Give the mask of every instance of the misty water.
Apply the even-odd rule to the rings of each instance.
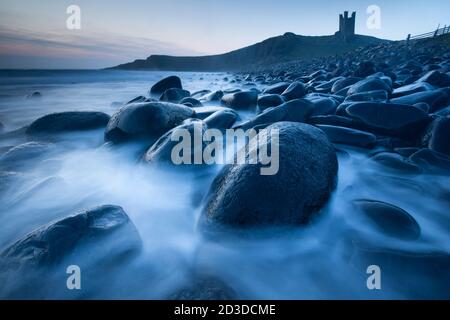
[[[368,161],[368,151],[345,147],[339,154],[339,182],[331,200],[312,224],[303,228],[250,230],[248,236],[222,235],[218,238],[206,238],[197,227],[201,204],[194,195],[206,193],[218,167],[199,174],[153,168],[140,162],[138,152],[141,146],[131,145],[115,149],[103,147],[103,130],[68,135],[64,141],[57,144],[49,159],[32,163],[22,171],[23,177],[0,195],[0,248],[4,248],[35,229],[84,209],[106,204],[122,206],[133,222],[143,242],[143,248],[138,257],[115,268],[102,270],[102,277],[87,279],[89,291],[67,291],[65,280],[65,266],[51,272],[61,275],[62,281],[55,281],[53,275],[48,274],[49,280],[41,298],[93,298],[164,299],[190,281],[192,274],[203,274],[220,279],[235,291],[238,297],[244,299],[382,298],[400,298],[421,297],[421,293],[434,292],[436,285],[442,286],[433,272],[408,273],[409,279],[404,279],[404,265],[394,264],[383,275],[383,291],[369,291],[366,285],[368,265],[383,265],[383,261],[359,259],[360,247],[380,248],[384,250],[414,253],[433,252],[450,252],[450,180],[447,174],[401,175]],[[169,73],[159,72],[90,71],[2,71],[0,78],[0,121],[5,125],[5,132],[21,128],[39,117],[52,112],[83,110],[101,111],[111,115],[127,101],[147,93],[151,85]],[[355,199],[373,199],[391,203],[409,212],[422,228],[419,240],[400,240],[382,233],[353,208],[350,202]],[[229,74],[177,73],[182,79],[184,87],[189,91],[243,88],[238,83],[232,84],[223,80]],[[0,150],[26,142],[12,138],[0,140]],[[43,93],[41,99],[26,99],[27,95],[35,91]],[[2,287],[0,296],[9,297],[9,289]],[[107,252],[99,252],[99,259]],[[94,268],[98,261],[91,261]]]

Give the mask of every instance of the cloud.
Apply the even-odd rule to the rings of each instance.
[[[81,30],[68,30],[63,33],[48,31],[36,32],[27,28],[0,26],[0,68],[101,68],[138,59],[142,59],[152,54],[189,55],[202,54],[167,42],[146,38],[129,36],[102,31],[89,32]],[[69,65],[72,60],[73,66]],[[40,67],[41,62],[45,64]]]

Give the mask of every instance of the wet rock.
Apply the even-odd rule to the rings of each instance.
[[[126,103],[124,104],[126,105],[136,103],[142,102],[146,102],[147,100],[148,99],[144,96],[139,96],[135,98],[134,98]]]
[[[370,133],[354,129],[336,126],[326,125],[317,125],[317,127],[324,131],[327,135],[330,141],[334,143],[341,144],[356,146],[356,147],[371,148],[375,146],[377,140],[376,136]]]
[[[24,168],[37,165],[41,161],[46,158],[48,158],[55,154],[56,150],[55,145],[50,143],[38,142],[29,142],[17,146],[10,149],[0,157],[0,169],[7,171],[20,171]]]
[[[395,153],[386,152],[382,152],[373,156],[371,159],[379,164],[394,170],[407,174],[420,174],[422,171],[422,169],[407,158],[399,154]]]
[[[428,145],[429,149],[438,152],[445,154],[450,156],[450,116],[439,118],[433,121],[430,135]]]
[[[326,115],[324,116],[312,116],[309,120],[308,122],[312,124],[323,125],[328,125],[342,127],[354,128],[354,123],[353,119],[347,117],[335,115]]]
[[[304,97],[307,92],[306,86],[302,83],[297,81],[290,84],[282,94],[282,95],[287,101],[297,99]]]
[[[334,99],[330,98],[318,97],[320,98],[309,99],[313,104],[314,105],[314,109],[311,116],[328,115],[336,113],[337,103]]]
[[[194,110],[186,106],[182,105],[165,102],[151,102],[149,103],[139,103],[126,106],[122,108],[112,116],[106,128],[105,135],[105,142],[110,141],[116,143],[132,140],[147,139],[153,140],[158,138],[169,130],[180,124],[183,120],[193,117],[195,114]]]
[[[26,96],[28,97],[25,98],[30,99],[38,99],[42,97],[42,94],[40,92],[36,91],[32,93]]]
[[[419,131],[425,128],[429,121],[428,115],[422,110],[413,106],[407,105],[380,103],[355,103],[346,108],[346,112],[353,118],[361,122],[370,131],[391,135],[408,136],[417,135]]]
[[[224,95],[223,91],[219,90],[217,91],[211,92],[200,97],[201,102],[202,101],[209,102],[220,101]]]
[[[269,95],[264,95],[260,97],[259,97],[257,102],[259,110],[263,111],[268,108],[279,106],[285,102],[285,99],[281,96],[277,94],[267,94]]]
[[[450,158],[444,154],[436,152],[428,148],[424,148],[411,155],[409,159],[416,164],[427,171],[432,172],[439,172],[443,170],[448,171],[450,170]]]
[[[436,70],[434,70],[429,72],[424,75],[419,79],[416,82],[418,83],[425,82],[430,84],[431,85],[443,88],[444,87],[449,87],[450,85],[450,75],[446,74],[447,73],[442,73]]]
[[[188,167],[203,165],[203,150],[207,145],[203,138],[200,146],[195,140],[195,134],[202,138],[208,126],[202,120],[193,120],[189,119],[182,124],[171,130],[158,139],[152,147],[145,154],[144,159],[147,163],[152,164],[168,166],[173,166]],[[181,141],[185,142],[185,139],[189,139],[191,148],[188,150],[179,150],[177,156],[185,162],[181,163],[177,163],[177,159],[174,159],[172,153],[175,149],[175,146],[179,145]],[[185,133],[189,134],[186,137]]]
[[[234,110],[232,109],[220,106],[206,106],[202,107],[198,107],[194,109],[195,111],[195,118],[203,120],[210,116],[219,111],[228,110],[230,110],[234,112]]]
[[[63,112],[59,113],[55,113],[46,115],[36,120],[27,128],[26,133],[29,137],[38,138],[44,138],[52,135],[78,131],[84,131],[105,128],[111,118],[107,114],[100,112]]]
[[[221,129],[219,130],[227,129],[231,128],[233,125],[237,120],[239,116],[238,115],[234,110],[230,109],[224,109],[222,110],[216,111],[216,112],[204,119],[204,121],[207,125],[209,129]]]
[[[379,201],[363,199],[354,201],[353,204],[382,232],[387,235],[404,240],[413,240],[419,238],[421,233],[420,227],[416,220],[406,211],[394,205]]]
[[[362,80],[360,77],[349,77],[336,81],[333,85],[331,91],[332,93],[336,93]]]
[[[426,82],[417,82],[394,89],[392,93],[392,97],[395,98],[412,94],[420,92],[423,92],[435,90],[436,88],[430,84]]]
[[[281,83],[277,83],[266,88],[263,92],[263,94],[281,94],[288,88],[290,84],[285,82],[279,82]]]
[[[336,154],[333,146],[321,130],[306,124],[287,122],[281,122],[270,126],[264,134],[269,134],[274,130],[278,130],[279,136],[279,171],[274,175],[261,175],[261,164],[228,165],[217,176],[210,189],[201,217],[200,225],[210,230],[223,227],[231,227],[239,229],[246,229],[258,226],[295,225],[307,223],[320,209],[327,201],[336,184],[336,176],[338,168]],[[257,137],[250,142],[250,150],[255,147]],[[271,147],[268,141],[268,150]]]
[[[256,106],[257,102],[258,95],[256,92],[252,91],[240,91],[242,92],[238,92],[224,95],[221,100],[222,104],[228,107],[239,110],[246,109],[250,109]]]
[[[110,262],[117,263],[139,251],[141,246],[141,240],[135,227],[121,207],[107,205],[88,210],[42,227],[30,233],[7,248],[0,254],[1,264],[0,271],[11,270],[22,270],[30,268],[39,268],[57,265],[67,258],[76,256],[84,258],[74,260],[79,263],[83,261],[106,259]]]
[[[177,103],[181,101],[182,99],[190,96],[190,92],[189,91],[177,88],[171,88],[164,91],[159,100],[161,101],[168,102],[172,102]]]
[[[384,90],[373,90],[375,91],[363,92],[359,93],[348,96],[345,100],[345,102],[386,102],[388,99],[388,93]]]
[[[435,112],[438,110],[448,106],[450,103],[450,95],[445,90],[441,89],[437,89],[432,91],[420,92],[408,95],[393,99],[391,99],[391,103],[400,104],[406,104],[413,105],[419,103],[427,103],[430,107],[430,112]]]
[[[250,120],[239,125],[238,127],[245,130],[260,125],[267,124],[271,124],[277,122],[283,121],[300,122],[306,122],[311,115],[314,109],[313,103],[305,99],[296,99],[285,103],[277,107],[269,108],[265,110],[254,118]]]
[[[194,108],[201,107],[202,107],[202,103],[198,100],[194,98],[190,97],[185,97],[179,101],[179,104],[183,104]]]
[[[348,91],[348,95],[351,95],[359,93],[377,90],[383,90],[388,92],[389,94],[392,90],[391,87],[384,81],[379,78],[373,77],[369,77],[367,78],[362,80],[354,84],[350,87]]]
[[[173,88],[175,88],[182,89],[182,85],[181,80],[179,77],[175,76],[169,76],[159,81],[152,86],[150,90],[150,95],[159,95],[163,94],[166,90]]]
[[[371,75],[375,73],[376,73],[376,71],[375,64],[371,61],[364,61],[359,63],[357,68],[354,73],[354,76],[363,78]]]

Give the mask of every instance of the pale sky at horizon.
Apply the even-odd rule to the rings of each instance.
[[[346,0],[334,1],[316,0],[312,1],[290,0],[144,0],[113,1],[101,0],[42,0],[38,1],[24,0],[1,0],[0,13],[0,69],[5,68],[65,68],[100,68],[145,58],[152,54],[191,55],[223,53],[259,42],[267,38],[290,32],[305,35],[332,35],[338,28],[338,15],[345,10],[357,12],[356,33],[394,40],[404,39],[408,33],[418,34],[434,30],[440,22],[441,26],[450,23],[450,1],[446,0],[395,0]],[[66,8],[73,3],[81,8],[81,30],[67,30],[66,25]],[[367,11],[369,5],[378,5],[381,10],[381,30],[371,30],[366,27]]]

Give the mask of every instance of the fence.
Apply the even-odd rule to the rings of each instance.
[[[437,37],[445,34],[450,33],[450,25],[448,26],[444,26],[443,28],[439,28],[439,27],[434,31],[418,35],[412,36],[409,34],[406,40],[409,45],[409,43],[410,41],[423,39]]]

